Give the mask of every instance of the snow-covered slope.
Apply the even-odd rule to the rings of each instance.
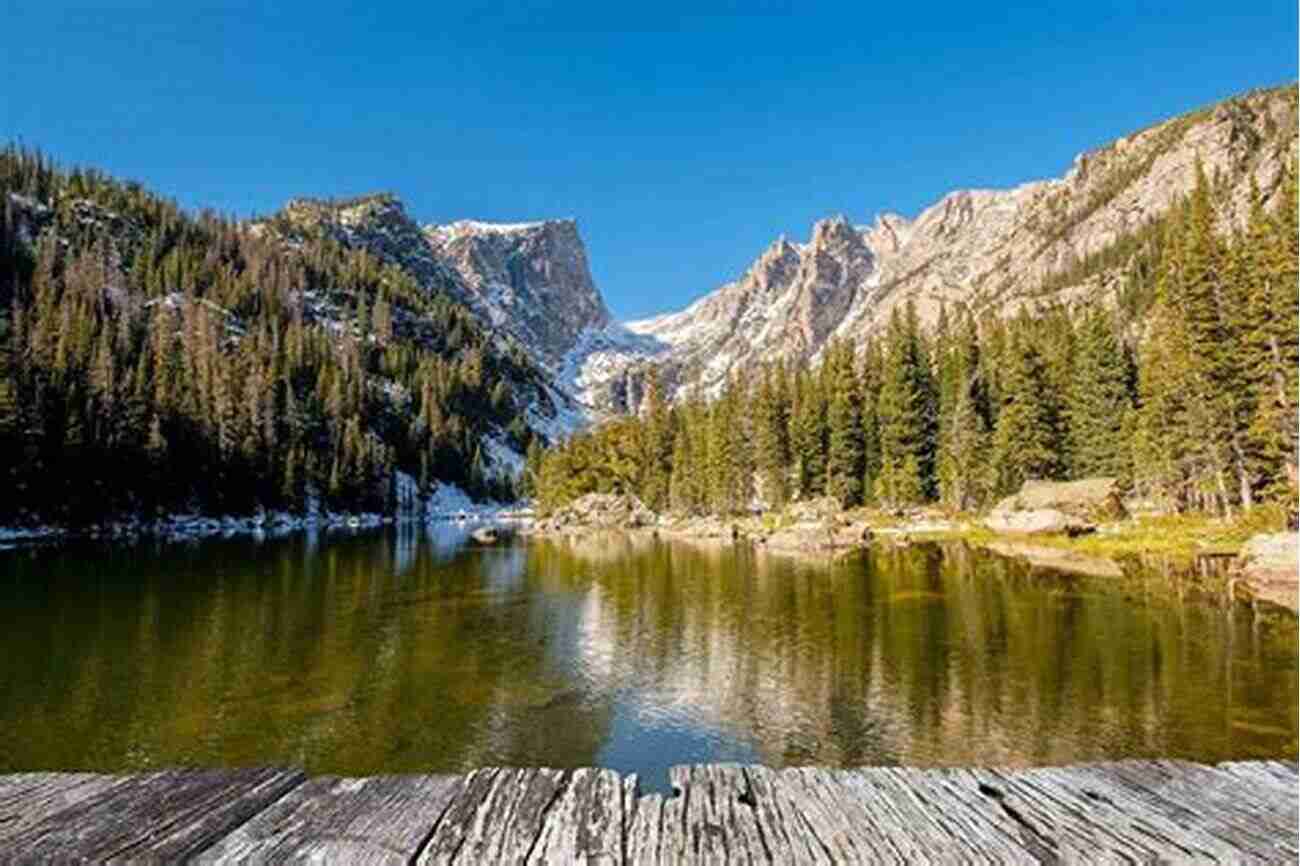
[[[493,327],[507,331],[545,367],[554,370],[587,329],[607,327],[613,320],[592,280],[585,248],[574,220],[562,219],[502,225],[468,220],[424,228],[422,234],[432,255],[455,270],[471,306]]]

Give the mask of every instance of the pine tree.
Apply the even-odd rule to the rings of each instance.
[[[880,426],[880,470],[876,483],[876,498],[888,508],[918,504],[928,498],[933,482],[933,476],[937,415],[928,364],[916,325],[915,313],[910,308],[905,317],[895,308],[888,328],[882,385],[877,410]]]
[[[796,496],[801,499],[810,499],[821,495],[825,492],[826,442],[826,405],[824,395],[817,379],[803,370],[796,377],[794,408],[791,415],[790,443],[793,458]]]
[[[755,400],[754,437],[755,462],[760,478],[760,495],[769,507],[780,509],[789,499],[790,444],[789,440],[790,414],[784,364],[764,366],[758,382]]]
[[[660,510],[667,506],[669,497],[672,451],[675,437],[670,414],[664,397],[657,370],[653,368],[647,374],[643,405],[644,409],[645,434],[643,438],[644,450],[641,460],[642,479],[639,486],[641,499],[651,509]]]
[[[938,473],[940,499],[949,508],[959,510],[973,509],[983,505],[991,493],[994,483],[988,460],[990,441],[988,402],[982,375],[979,341],[975,323],[969,316],[965,316],[957,333],[953,335],[947,354],[944,389],[951,406],[946,412],[946,421],[941,427]]]
[[[1022,332],[1013,333],[1008,349],[1009,359],[1003,391],[1003,399],[993,440],[993,463],[999,493],[1011,493],[1029,479],[1060,479],[1063,474],[1062,458],[1063,444],[1057,405],[1050,389],[1046,364],[1034,343]]]
[[[1128,477],[1131,472],[1129,443],[1125,436],[1124,425],[1132,404],[1126,359],[1109,314],[1104,309],[1093,307],[1084,314],[1079,333],[1068,403],[1068,434],[1071,438],[1072,473],[1075,477],[1110,476]]]
[[[864,473],[864,450],[860,400],[861,396],[860,387],[855,371],[852,347],[847,344],[833,344],[827,349],[825,362],[831,391],[828,412],[827,492],[846,508],[862,504],[862,484]]]

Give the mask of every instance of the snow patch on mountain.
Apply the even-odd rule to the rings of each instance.
[[[593,418],[613,409],[609,387],[612,382],[631,368],[653,360],[669,350],[669,345],[655,336],[637,333],[623,325],[612,323],[604,326],[586,328],[579,335],[573,347],[566,353],[557,366],[556,373],[559,386],[574,396],[588,411],[588,418]]]

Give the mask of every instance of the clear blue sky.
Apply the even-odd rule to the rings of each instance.
[[[1255,87],[1296,79],[1296,0],[1230,2],[977,4],[958,2],[798,4],[435,2],[76,2],[11,0],[0,15],[6,45],[0,59],[0,138],[21,138],[67,163],[91,164],[143,182],[183,203],[243,215],[268,212],[296,194],[340,196],[382,189],[397,192],[420,222],[473,218],[510,221],[560,215],[578,218],[596,278],[616,315],[628,318],[677,307],[736,275],[779,233],[806,239],[811,221],[839,211],[863,223],[881,209],[912,215],[955,186],[1005,186],[1062,172],[1075,154],[1167,116]]]

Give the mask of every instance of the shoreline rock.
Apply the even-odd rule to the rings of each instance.
[[[1098,524],[1127,517],[1119,479],[1111,477],[1099,477],[1067,482],[1026,480],[1019,492],[998,502],[983,521],[985,527],[999,533],[1027,535],[1044,534],[1064,534],[1072,537],[1096,531]]]
[[[1234,563],[1233,574],[1253,599],[1263,600],[1300,613],[1300,536],[1295,532],[1256,534],[1245,545]]]

